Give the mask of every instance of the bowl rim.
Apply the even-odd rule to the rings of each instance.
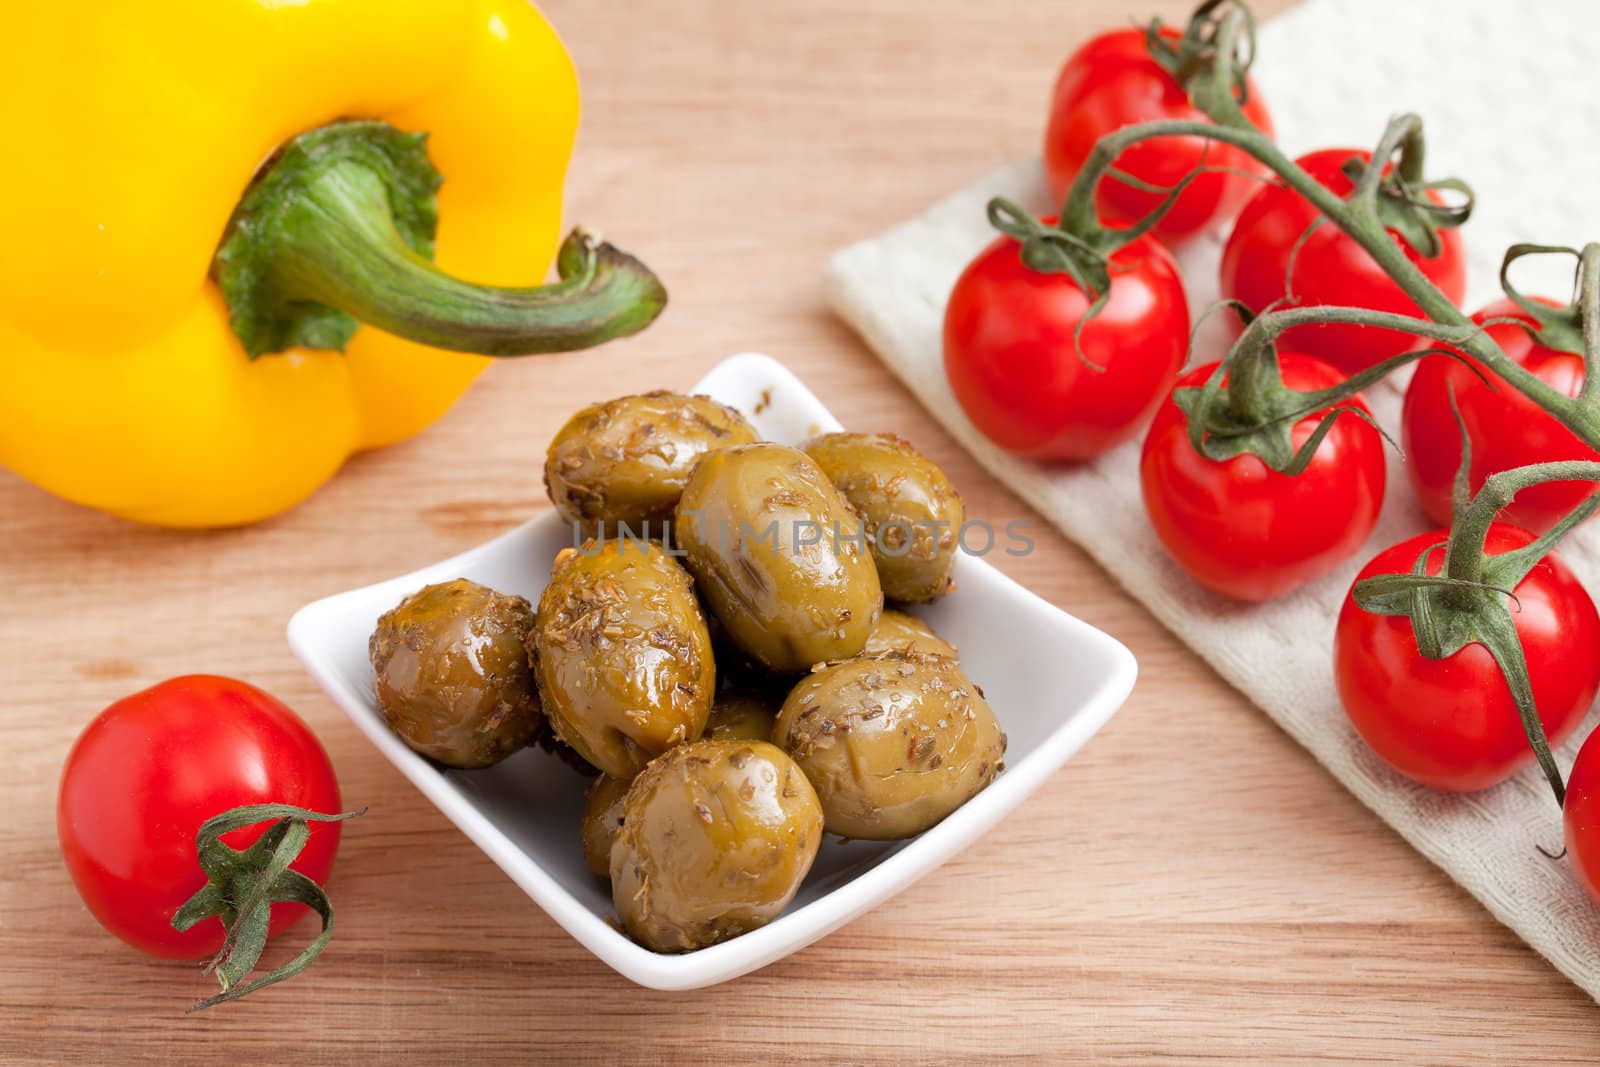
[[[868,869],[751,933],[691,953],[663,954],[643,948],[577,898],[475,805],[468,794],[431,762],[410,749],[374,714],[371,699],[338,673],[318,650],[326,619],[351,602],[364,602],[390,589],[426,583],[435,572],[461,568],[550,521],[554,514],[545,508],[528,521],[477,546],[408,573],[320,598],[297,610],[287,624],[287,642],[310,675],[375,747],[431,802],[564,930],[617,972],[640,985],[659,990],[688,990],[726,981],[769,964],[816,941],[905,888],[966,848],[1030,795],[1112,718],[1131,692],[1137,676],[1137,661],[1123,643],[1038,596],[981,558],[961,559],[960,567],[986,569],[1007,593],[1057,617],[1107,670],[1106,677],[1049,731],[1033,750],[1012,763],[983,790],[935,826],[904,843]],[[819,401],[793,373],[768,356],[743,352],[717,363],[690,391],[701,392],[721,377],[757,371],[826,418],[814,421],[839,427]]]

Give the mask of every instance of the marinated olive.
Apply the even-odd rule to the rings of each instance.
[[[858,518],[812,460],[796,449],[761,442],[709,452],[697,465],[683,493],[676,519],[675,538],[706,602],[736,645],[772,670],[796,672],[822,661],[846,658],[861,652],[882,608],[882,593]]]
[[[632,778],[651,758],[670,747],[700,737],[715,691],[715,670],[709,635],[688,574],[656,544],[615,540],[562,550],[556,557],[551,580],[540,600],[530,646],[545,710],[558,736],[598,769],[615,777]]]
[[[890,434],[834,433],[814,437],[802,445],[862,519],[886,599],[911,603],[933,600],[951,588],[950,576],[966,511],[961,498],[941,468],[902,439]]]
[[[979,690],[950,658],[892,652],[880,658],[861,658],[830,665],[802,678],[785,701],[774,730],[774,742],[796,760],[819,794],[829,831],[851,838],[886,840],[912,836],[936,824],[988,784],[1000,768],[1006,742],[996,718]]]
[[[623,823],[623,803],[632,782],[602,774],[596,777],[586,793],[586,802],[581,824],[581,836],[586,862],[593,873],[605,878],[610,877],[610,852]]]
[[[593,536],[604,522],[610,532],[623,523],[640,536],[663,536],[692,467],[702,454],[715,448],[758,441],[757,433],[739,412],[704,396],[688,396],[664,390],[614,399],[582,409],[561,428],[548,449],[545,470],[546,491],[565,520],[578,523],[584,536]]]
[[[720,690],[713,704],[703,735],[707,740],[770,740],[778,704],[758,690],[744,685],[724,686]]]
[[[823,814],[812,786],[793,761],[773,745],[758,741],[702,741],[675,748],[650,763],[627,791],[622,828],[610,855],[614,906],[628,935],[647,947],[662,952],[689,952],[745,933],[775,918],[794,896],[817,854],[823,829]]]
[[[957,649],[935,633],[929,625],[915,615],[891,609],[884,609],[862,652],[863,656],[879,656],[893,651],[945,656],[953,660],[958,659]]]
[[[381,617],[369,641],[369,654],[376,676],[376,699],[389,726],[413,749],[451,767],[478,768],[491,765],[532,742],[544,726],[524,646],[535,619],[527,599],[505,595],[462,578],[422,588]]]

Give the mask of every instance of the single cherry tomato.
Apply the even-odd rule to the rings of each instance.
[[[1524,465],[1563,460],[1600,460],[1600,453],[1586,445],[1568,428],[1497,375],[1473,361],[1484,377],[1451,356],[1428,356],[1419,363],[1405,397],[1402,419],[1403,445],[1411,481],[1430,520],[1442,524],[1450,523],[1453,482],[1461,460],[1461,431],[1449,404],[1452,389],[1471,446],[1471,490],[1477,492],[1489,475]],[[1512,322],[1489,323],[1491,319],[1513,318],[1534,326],[1533,318],[1508,299],[1490,304],[1472,316],[1509,357],[1561,393],[1576,398],[1585,378],[1582,355],[1538,344],[1525,329]],[[1501,519],[1542,534],[1595,490],[1595,482],[1547,482],[1522,490],[1500,514]]]
[[[1159,410],[1143,445],[1140,470],[1142,494],[1151,525],[1172,557],[1200,584],[1231,597],[1254,602],[1269,600],[1329,572],[1364,545],[1377,520],[1385,492],[1386,468],[1381,435],[1355,413],[1342,414],[1315,451],[1305,471],[1293,476],[1273,470],[1251,453],[1220,462],[1199,455],[1189,440],[1186,416],[1170,398]],[[1301,391],[1340,385],[1346,376],[1320,360],[1292,353],[1279,353],[1284,384]],[[1297,449],[1312,435],[1327,409],[1298,422],[1291,433]],[[1177,387],[1205,385],[1216,363],[1186,373]],[[1371,414],[1359,396],[1344,403]]]
[[[1369,614],[1347,596],[1337,624],[1334,648],[1335,677],[1346,712],[1358,732],[1379,756],[1409,778],[1439,789],[1462,792],[1492,787],[1534,760],[1508,685],[1489,649],[1476,642],[1441,660],[1429,660],[1420,654],[1409,617]],[[1600,615],[1580,582],[1556,555],[1546,555],[1516,587],[1512,615],[1524,652],[1535,704],[1552,749],[1573,734],[1600,689]],[[1357,577],[1410,572],[1424,549],[1447,539],[1442,530],[1416,536],[1377,555]],[[1534,541],[1534,535],[1510,524],[1494,523],[1485,542],[1489,556],[1512,551]],[[1431,553],[1427,573],[1438,574],[1443,548]]]
[[[196,832],[206,819],[242,805],[284,803],[327,814],[340,811],[339,789],[330,761],[314,734],[290,709],[266,693],[241,681],[215,676],[176,677],[111,704],[86,727],[67,757],[58,800],[58,835],[65,863],[85,904],[106,929],[139,950],[166,958],[199,958],[214,954],[223,945],[223,924],[207,920],[180,934],[170,925],[174,912],[207,882],[196,855]],[[331,870],[340,834],[340,823],[311,823],[308,842],[291,867],[316,882],[323,883]],[[273,904],[270,932],[279,932],[309,911],[299,903]],[[249,846],[271,823],[266,822],[223,836],[235,849]]]
[[[1058,75],[1044,143],[1044,164],[1051,194],[1059,205],[1099,139],[1127,125],[1158,120],[1208,121],[1173,76],[1149,55],[1143,29],[1126,29],[1101,34],[1071,54]],[[1168,136],[1143,140],[1124,151],[1113,166],[1151,185],[1170,190],[1198,167],[1227,169],[1202,173],[1187,186],[1153,230],[1163,240],[1174,244],[1231,216],[1252,192],[1265,168],[1242,149],[1200,137]],[[1165,196],[1130,185],[1108,172],[1096,189],[1096,205],[1104,223],[1122,228],[1149,214]],[[1243,113],[1269,137],[1273,126],[1260,94],[1251,80]],[[1170,40],[1181,36],[1175,29],[1162,32]]]
[[[1283,185],[1263,186],[1243,207],[1224,248],[1220,271],[1220,293],[1258,312],[1284,297],[1293,255],[1295,306],[1340,305],[1425,318],[1415,303],[1359,245],[1330,222],[1323,221],[1300,243],[1320,214],[1303,196]],[[1280,336],[1283,348],[1317,356],[1350,375],[1417,345],[1417,338],[1407,333],[1340,323],[1296,327]],[[1460,235],[1454,228],[1440,231],[1441,246],[1438,255],[1426,258],[1404,242],[1394,230],[1388,231],[1410,260],[1454,303],[1459,303],[1465,292],[1465,264]],[[1369,162],[1371,153],[1355,149],[1324,149],[1301,157],[1297,163],[1321,184],[1342,197],[1354,187],[1342,168],[1352,156]]]
[[[1096,456],[1136,434],[1175,380],[1186,355],[1190,327],[1188,306],[1177,268],[1169,253],[1154,240],[1140,237],[1111,256],[1109,300],[1093,318],[1083,322],[1091,301],[1068,274],[1038,272],[1023,264],[1016,239],[1003,235],[984,249],[965,269],[950,295],[944,322],[944,365],[952,391],[975,426],[1003,449],[1043,459],[1081,459]],[[1084,323],[1076,345],[1075,330]]]
[[[1596,730],[1584,742],[1567,780],[1564,814],[1565,840],[1570,861],[1580,882],[1596,904],[1600,904],[1600,730]]]

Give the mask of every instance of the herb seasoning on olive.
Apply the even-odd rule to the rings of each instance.
[[[797,673],[819,662],[847,658],[861,652],[882,608],[882,592],[859,519],[811,459],[796,449],[767,442],[711,451],[697,464],[681,497],[674,534],[701,593],[731,639],[753,657],[774,671]]]
[[[862,519],[886,599],[914,604],[938,598],[952,586],[950,577],[965,516],[964,502],[941,468],[894,434],[838,433],[816,436],[802,445]]]
[[[766,696],[759,690],[747,685],[725,685],[721,688],[714,702],[702,737],[711,740],[770,740],[779,702]]]
[[[488,767],[534,741],[544,726],[524,645],[535,619],[527,599],[505,595],[462,578],[422,588],[381,617],[369,641],[369,654],[376,676],[376,698],[387,723],[411,748],[448,766],[464,768]]]
[[[675,748],[650,763],[627,790],[622,828],[610,853],[613,901],[626,933],[642,944],[658,952],[685,952],[712,945],[765,925],[789,904],[816,857],[823,830],[823,816],[816,793],[796,764],[773,744],[757,741],[703,741]]]
[[[892,652],[915,653],[945,656],[955,661],[959,658],[955,647],[937,635],[928,624],[916,616],[893,609],[885,609],[869,637],[861,656],[873,657]]]
[[[949,657],[890,652],[879,658],[857,658],[818,669],[799,681],[783,705],[774,730],[774,742],[796,760],[815,788],[826,813],[827,831],[851,838],[882,840],[909,837],[933,826],[989,784],[1000,768],[1006,742],[997,720],[977,687]]]
[[[711,641],[688,574],[655,543],[614,540],[561,550],[553,566],[552,579],[541,597],[529,646],[546,712],[558,736],[600,771],[626,780],[638,772],[651,758],[673,746],[701,736],[716,688]]]
[[[549,446],[545,467],[546,491],[564,520],[578,523],[584,537],[603,533],[616,537],[622,523],[639,536],[663,537],[692,468],[702,454],[717,448],[754,442],[759,435],[740,413],[705,396],[688,396],[664,390],[615,399],[580,410],[562,427]]]

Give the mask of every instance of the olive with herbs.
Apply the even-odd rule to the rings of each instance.
[[[714,702],[703,735],[707,740],[770,740],[778,703],[755,688],[747,685],[723,685]]]
[[[546,713],[557,735],[597,769],[614,777],[631,778],[653,757],[673,746],[700,737],[715,693],[715,670],[710,638],[687,572],[655,543],[616,540],[563,549],[556,557],[550,582],[541,596],[529,647]]]
[[[950,577],[965,516],[963,500],[941,468],[894,434],[837,433],[814,436],[800,447],[813,458],[862,519],[886,599],[915,604],[936,599],[951,587]]]
[[[597,776],[587,791],[581,826],[581,838],[587,865],[594,874],[606,878],[610,877],[610,852],[623,823],[623,804],[630,786],[631,781],[602,774]]]
[[[891,652],[879,658],[860,658],[830,665],[803,677],[786,699],[774,728],[774,742],[796,760],[814,787],[825,811],[827,831],[851,838],[882,840],[909,837],[932,827],[989,784],[1000,768],[1006,744],[1001,728],[977,686],[947,657]]]
[[[658,952],[688,952],[726,940],[767,924],[789,904],[816,857],[823,830],[823,813],[811,784],[791,759],[767,741],[702,741],[677,747],[651,762],[630,786],[623,807],[623,824],[610,854],[613,901],[625,931],[637,942]]]
[[[622,523],[639,536],[663,537],[690,472],[699,457],[712,449],[759,440],[756,431],[738,411],[704,396],[688,396],[665,390],[618,398],[587,407],[572,416],[553,439],[546,456],[545,479],[548,495],[564,519],[577,523],[585,537],[604,531],[614,536]]]
[[[819,662],[850,657],[861,652],[882,608],[882,593],[859,520],[813,460],[797,449],[765,442],[722,449],[706,454],[696,466],[679,502],[674,537],[705,601],[731,639],[749,655],[776,672],[799,672]]]
[[[376,701],[389,726],[414,750],[451,767],[468,768],[488,767],[534,741],[544,725],[524,645],[535,617],[527,599],[506,595],[463,578],[422,588],[381,616],[369,641],[369,656],[376,675]]]
[[[892,609],[884,609],[861,654],[869,657],[894,652],[940,655],[955,660],[959,658],[956,648],[942,638],[923,620],[908,613]]]

